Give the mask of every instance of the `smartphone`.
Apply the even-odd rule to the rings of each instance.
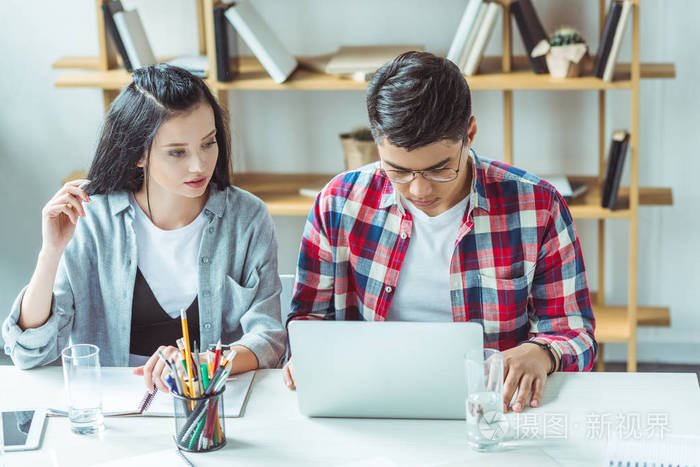
[[[0,412],[2,419],[1,427],[3,431],[3,435],[2,439],[5,452],[30,450],[39,448],[46,417],[46,410],[27,410],[25,411],[6,411]]]

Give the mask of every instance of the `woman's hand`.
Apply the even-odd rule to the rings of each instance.
[[[283,369],[283,380],[286,386],[291,390],[295,390],[294,371],[292,360],[290,359],[285,365]]]
[[[83,179],[79,179],[65,184],[49,201],[42,210],[42,250],[52,256],[60,256],[72,237],[79,218],[85,216],[85,210],[82,203],[90,201],[89,195],[79,186],[90,181]]]
[[[522,344],[513,348],[503,351],[504,361],[504,412],[508,411],[511,400],[517,388],[518,395],[511,408],[516,412],[521,412],[526,406],[529,400],[530,407],[538,407],[541,401],[544,387],[547,377],[547,373],[551,370],[552,364],[547,350],[535,345]]]
[[[137,375],[143,375],[146,387],[149,392],[153,392],[155,387],[164,392],[169,392],[169,388],[166,379],[171,372],[166,364],[159,357],[158,352],[162,353],[170,362],[174,361],[178,368],[182,368],[181,359],[181,354],[178,348],[173,346],[160,346],[158,350],[149,359],[144,366],[134,369],[133,373]]]

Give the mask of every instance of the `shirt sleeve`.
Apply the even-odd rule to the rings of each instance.
[[[300,319],[335,319],[334,298],[334,270],[333,255],[328,233],[326,220],[327,210],[323,208],[328,204],[328,196],[325,188],[316,199],[306,222],[302,239],[296,273],[296,279],[291,306],[291,310],[287,322]]]
[[[277,254],[278,250],[273,221],[266,210],[261,223],[262,228],[250,239],[255,245],[253,252],[247,260],[255,264],[255,269],[248,279],[245,289],[240,291],[244,294],[253,291],[252,303],[240,319],[240,325],[244,335],[231,345],[242,345],[254,353],[258,361],[259,368],[278,368],[285,357],[286,343],[286,331],[281,322],[280,302],[281,284],[278,272]]]
[[[4,347],[5,353],[9,355],[17,367],[27,369],[48,364],[59,358],[61,351],[68,344],[73,323],[75,310],[72,290],[68,278],[63,256],[58,267],[56,279],[54,285],[50,314],[48,320],[40,327],[23,330],[18,325],[22,300],[26,291],[26,287],[21,291],[13,304],[9,315],[4,322],[2,328],[2,336],[5,343]]]
[[[531,295],[531,305],[529,313],[530,325],[530,338],[550,343],[561,356],[560,371],[591,371],[597,352],[597,343],[594,336],[595,322],[592,309],[580,244],[570,212],[560,195],[554,190],[551,208],[540,246]]]

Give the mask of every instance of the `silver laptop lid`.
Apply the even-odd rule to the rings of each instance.
[[[483,330],[479,323],[358,322],[354,321],[292,321],[288,327],[300,412],[308,416],[340,417],[465,419],[465,389],[464,356],[468,351],[483,348]]]

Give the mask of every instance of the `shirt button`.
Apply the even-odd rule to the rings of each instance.
[[[202,295],[205,297],[207,297],[211,294],[210,293],[208,290],[204,290],[206,291],[203,291]]]
[[[210,329],[211,327],[211,323],[205,323],[204,326],[205,329]]]
[[[210,259],[206,256],[204,256],[201,258],[201,262],[204,264],[208,264],[209,260]]]
[[[127,260],[126,265],[127,263],[127,267],[130,267],[131,265],[131,260]]]
[[[387,293],[391,293],[393,291],[392,287],[388,286],[385,287],[385,292]]]
[[[209,227],[208,230],[209,233],[213,233],[214,229],[213,227]]]
[[[403,231],[400,235],[400,238],[403,240],[405,240],[407,237],[406,233],[404,232]]]

